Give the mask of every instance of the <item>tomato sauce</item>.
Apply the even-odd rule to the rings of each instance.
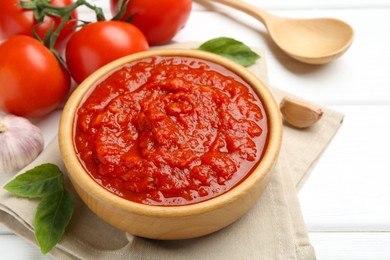
[[[261,101],[257,95],[243,79],[226,68],[208,61],[189,57],[163,56],[140,60],[127,64],[96,84],[80,106],[75,119],[74,142],[80,160],[93,179],[112,193],[131,201],[152,205],[186,205],[206,200],[222,194],[242,181],[259,162],[267,143],[268,135],[267,116]]]

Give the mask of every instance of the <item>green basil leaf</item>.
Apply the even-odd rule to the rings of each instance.
[[[243,43],[234,39],[225,37],[220,37],[208,41],[199,46],[197,50],[202,50],[220,55],[237,62],[242,65],[246,67],[253,65],[260,57],[257,53],[253,52],[250,48]]]
[[[3,188],[17,196],[31,198],[42,198],[37,207],[34,220],[35,236],[43,254],[48,253],[61,239],[72,216],[74,208],[74,201],[69,192],[64,189],[64,177],[58,166],[51,164],[42,164],[18,176],[7,184]]]
[[[35,236],[37,241],[43,254],[47,253],[60,241],[71,218],[73,213],[74,205],[74,200],[65,189],[49,194],[43,197],[38,205],[36,213],[34,220]]]
[[[12,180],[4,186],[4,189],[15,195],[20,197],[33,198],[41,198],[46,195],[63,189],[63,176],[60,170],[57,165],[51,164],[43,164],[25,172]]]

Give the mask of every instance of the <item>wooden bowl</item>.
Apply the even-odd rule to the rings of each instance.
[[[59,140],[60,150],[71,181],[78,194],[90,209],[97,215],[107,222],[124,231],[137,236],[155,239],[169,240],[193,238],[208,234],[224,228],[235,221],[248,211],[258,199],[269,182],[271,170],[278,156],[282,138],[282,122],[277,104],[268,89],[259,79],[246,69],[238,64],[220,56],[196,50],[183,50],[167,49],[142,52],[119,59],[105,66],[94,73],[78,86],[67,102],[61,118],[59,130]],[[234,72],[251,85],[262,101],[268,117],[268,144],[261,160],[253,171],[247,178],[232,189],[215,198],[194,204],[178,206],[152,206],[129,201],[111,193],[96,183],[85,170],[76,153],[74,143],[74,123],[76,111],[90,89],[98,81],[112,71],[130,62],[153,56],[167,56],[179,56],[194,57],[219,64]]]

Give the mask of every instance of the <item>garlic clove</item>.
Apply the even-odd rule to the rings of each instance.
[[[22,117],[11,115],[0,115],[0,174],[5,173],[5,174],[14,173],[22,168],[31,162],[40,154],[44,147],[44,139],[41,130],[26,119]]]
[[[282,114],[285,121],[291,125],[300,128],[306,128],[311,126],[315,124],[321,118],[323,114],[323,110],[319,107],[312,104],[308,103],[298,100],[286,97],[280,102],[280,110]]]

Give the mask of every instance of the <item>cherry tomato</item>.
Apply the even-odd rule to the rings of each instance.
[[[33,11],[22,8],[19,4],[19,0],[1,0],[0,9],[0,41],[17,34],[32,36],[33,27],[36,26],[35,29],[38,36],[43,39],[54,22],[53,30],[57,28],[61,21],[60,17],[46,16],[41,24],[37,25],[38,22],[35,20]],[[77,12],[73,11],[71,15],[73,19],[68,21],[62,30],[56,42],[56,49],[60,52],[65,48],[67,40],[68,40],[70,35],[74,32],[77,24]],[[51,0],[50,5],[62,7],[72,5],[74,0]],[[24,1],[29,2],[32,0],[21,0]]]
[[[139,29],[129,23],[117,21],[102,21],[88,24],[73,34],[68,43],[65,51],[67,67],[73,79],[78,83],[82,81],[93,72],[104,65],[118,58],[138,52],[147,50],[149,46],[145,37]]]
[[[4,41],[0,46],[0,109],[6,112],[21,116],[30,117],[41,116],[55,109],[58,105],[66,96],[70,88],[70,77],[53,54],[40,42],[32,37],[21,35],[15,35]]]
[[[123,18],[125,19],[131,15],[133,15],[131,22],[133,24],[141,30],[147,38],[150,45],[156,45],[163,44],[170,41],[185,25],[189,17],[192,6],[192,0],[186,0],[130,0],[127,7],[126,12]],[[111,13],[115,16],[118,12],[118,0],[110,0]]]

